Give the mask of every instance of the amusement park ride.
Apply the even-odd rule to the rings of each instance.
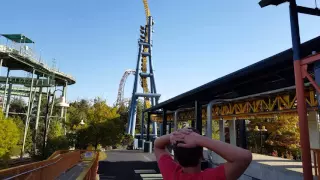
[[[140,37],[138,41],[138,45],[139,49],[136,67],[136,70],[126,70],[120,82],[119,88],[118,92],[117,105],[123,104],[128,102],[128,100],[124,98],[124,88],[127,77],[131,74],[135,75],[132,95],[129,108],[129,118],[127,132],[128,134],[135,135],[136,118],[137,114],[136,113],[137,101],[140,97],[144,98],[144,107],[149,108],[152,106],[157,105],[159,100],[160,94],[158,94],[156,89],[154,73],[152,63],[152,37],[154,21],[151,15],[147,0],[143,0],[146,18],[146,26],[140,26]],[[153,124],[153,134],[157,135],[157,126],[155,121]],[[138,93],[138,83],[140,77],[140,83],[143,90],[143,93]],[[150,91],[149,88],[149,82],[150,84]]]

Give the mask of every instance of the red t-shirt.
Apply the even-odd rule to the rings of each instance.
[[[216,168],[209,168],[201,172],[197,173],[190,174],[182,172],[182,167],[177,163],[176,163],[170,155],[166,154],[161,156],[158,162],[158,164],[159,168],[164,180],[224,180],[226,179],[224,170],[224,166],[222,165]]]

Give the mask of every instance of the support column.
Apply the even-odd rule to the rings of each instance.
[[[30,112],[31,108],[30,105],[31,107],[32,95],[32,91],[34,82],[34,78],[35,70],[34,68],[32,71],[31,83],[29,95],[29,99],[28,103],[27,112],[25,123],[24,134],[23,143],[22,147],[21,154],[20,158],[23,158],[25,145],[26,138],[28,130],[29,124]]]
[[[152,153],[152,149],[153,145],[152,147],[152,142],[150,138],[150,128],[151,116],[151,112],[148,112],[148,117],[147,126],[148,124],[147,129],[147,139],[144,143],[143,149],[144,147],[144,152]]]
[[[174,114],[174,130],[175,132],[178,128],[178,110],[176,110]]]
[[[157,137],[157,128],[158,130],[157,122],[152,122],[152,127],[154,136]]]
[[[6,81],[4,89],[4,93],[2,101],[3,101],[2,104],[2,109],[4,112],[5,106],[5,101],[7,90],[7,86],[9,79],[10,69],[8,68],[7,70]]]
[[[195,125],[197,130],[199,131],[200,135],[202,135],[202,107],[200,103],[198,102],[200,101],[195,101],[195,122],[196,120],[195,124],[196,123]]]
[[[219,119],[219,129],[220,141],[225,142],[225,120],[221,119],[220,121]],[[214,153],[212,154],[215,154],[216,157],[215,160],[218,164],[226,162],[226,160],[220,156]]]
[[[168,126],[168,132],[170,135],[172,127],[172,122],[170,122]]]
[[[245,120],[237,120],[239,121],[240,137],[240,147],[245,148],[243,149],[247,149],[247,138],[246,129],[246,125]]]
[[[139,138],[143,140],[144,138],[144,125],[145,127],[144,122],[144,116],[145,116],[144,112],[142,112],[141,123],[141,138]]]
[[[0,59],[0,77],[1,75],[2,69],[3,59]]]
[[[299,117],[300,137],[301,146],[302,154],[303,176],[305,180],[309,180],[313,179],[312,170],[309,134],[307,116],[306,102],[304,96],[304,83],[302,78],[300,62],[301,57],[300,54],[300,44],[301,46],[300,37],[299,26],[297,6],[295,0],[291,0],[289,8],[290,12],[291,33],[292,41],[293,56],[294,66],[294,70],[296,90],[296,94],[298,107],[297,108]]]
[[[220,141],[225,142],[225,120],[221,120],[223,119],[219,120],[219,129]]]
[[[42,89],[44,88],[40,87],[39,90],[38,102],[37,107],[36,121],[35,126],[35,136],[37,136],[38,127],[39,123],[41,108],[42,93]]]
[[[237,146],[236,141],[236,123],[235,119],[233,120],[228,121],[229,125],[230,142],[230,144],[235,145],[233,146]]]
[[[64,134],[65,136],[66,134],[66,109],[68,108],[62,107],[61,108],[60,120],[61,118],[63,122]],[[67,101],[66,98],[67,87],[67,83],[65,83],[65,85],[63,87],[63,92],[62,96],[66,99],[64,100]]]
[[[12,83],[10,83],[9,86],[7,99],[6,104],[6,113],[5,117],[8,118],[10,105],[11,99],[12,85]]]
[[[161,137],[163,134],[163,124],[161,123],[159,123],[160,135]]]
[[[320,148],[320,141],[319,124],[319,114],[315,111],[310,111],[308,116],[309,134],[310,140],[310,144],[311,148]]]
[[[147,126],[147,138],[146,136],[147,141],[150,141],[150,126],[151,118],[151,114],[152,113],[148,112]]]
[[[137,97],[133,98],[135,99],[133,103],[133,109],[132,113],[133,115],[131,127],[131,134],[133,137],[134,138],[135,138],[135,134],[136,120],[137,112],[136,108],[137,104]]]
[[[167,133],[167,112],[164,108],[163,110],[163,118],[162,131],[163,135],[166,135]]]

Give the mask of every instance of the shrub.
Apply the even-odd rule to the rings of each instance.
[[[123,137],[122,141],[121,142],[122,147],[123,146],[127,146],[132,144],[134,140],[134,138],[129,134],[125,134]]]

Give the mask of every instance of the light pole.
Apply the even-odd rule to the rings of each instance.
[[[49,94],[47,100],[46,110],[45,117],[45,122],[44,120],[45,125],[44,128],[45,126],[43,137],[44,135],[43,140],[43,156],[45,159],[45,150],[47,138],[47,133],[48,135],[47,130],[49,129],[50,121],[49,122],[48,124],[48,119],[50,120],[49,115],[49,107],[51,94],[51,90],[49,90]],[[58,104],[59,107],[69,107],[69,104],[66,103],[65,100],[64,96],[62,95],[60,99],[61,99],[59,103]],[[53,93],[54,95],[56,91],[60,91],[64,92],[63,91],[59,89],[55,89]],[[52,100],[52,107],[54,103],[54,97]],[[52,112],[53,107],[51,110],[51,114]],[[65,127],[65,124],[64,125]]]
[[[260,145],[261,149],[260,153],[262,154],[262,144],[263,146],[262,139],[262,132],[267,132],[267,128],[266,130],[265,126],[262,126],[262,128],[260,130],[258,126],[255,126],[255,127],[254,131],[259,132],[260,132]]]

